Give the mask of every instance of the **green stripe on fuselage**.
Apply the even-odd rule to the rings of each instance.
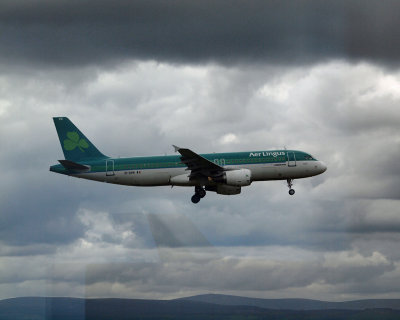
[[[285,163],[288,161],[288,154],[293,153],[296,161],[317,161],[312,156],[302,151],[288,150],[270,150],[268,151],[234,152],[235,153],[223,153],[201,154],[201,156],[222,166],[241,166],[253,164],[262,164]],[[175,168],[184,168],[187,166],[180,161],[181,155],[170,155],[168,156],[134,157],[130,158],[111,158],[93,161],[79,162],[81,164],[91,166],[90,173],[101,172],[106,172],[106,161],[110,162],[114,161],[114,171],[137,170],[162,169]],[[74,174],[70,171],[60,165],[53,165],[50,170],[63,174]]]

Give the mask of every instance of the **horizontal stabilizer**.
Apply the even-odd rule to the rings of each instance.
[[[71,170],[80,171],[86,171],[90,170],[90,166],[79,164],[75,162],[68,160],[58,160],[61,164],[61,165],[67,169]]]

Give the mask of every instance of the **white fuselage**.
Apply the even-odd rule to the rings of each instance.
[[[86,179],[116,184],[135,186],[163,186],[168,185],[191,186],[195,185],[195,182],[183,179],[176,182],[171,181],[174,177],[183,176],[188,176],[191,172],[181,167],[179,168],[145,169],[137,170],[117,170],[119,171],[110,170],[102,172],[91,172],[75,174],[70,174],[73,176]],[[326,169],[326,165],[320,161],[311,161],[306,160],[302,161],[297,161],[295,166],[290,166],[288,162],[282,163],[273,163],[269,164],[265,163],[257,164],[233,165],[226,165],[224,168],[233,170],[238,169],[249,169],[251,172],[251,181],[283,180],[304,178],[314,176],[323,173]]]

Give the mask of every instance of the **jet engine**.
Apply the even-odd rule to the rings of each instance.
[[[223,175],[223,182],[231,186],[247,186],[251,184],[251,171],[248,169],[239,169],[237,170],[225,171]]]

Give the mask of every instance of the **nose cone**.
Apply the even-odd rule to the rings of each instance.
[[[319,162],[319,167],[321,171],[320,173],[322,173],[326,171],[327,170],[327,166],[324,162],[320,161]]]

